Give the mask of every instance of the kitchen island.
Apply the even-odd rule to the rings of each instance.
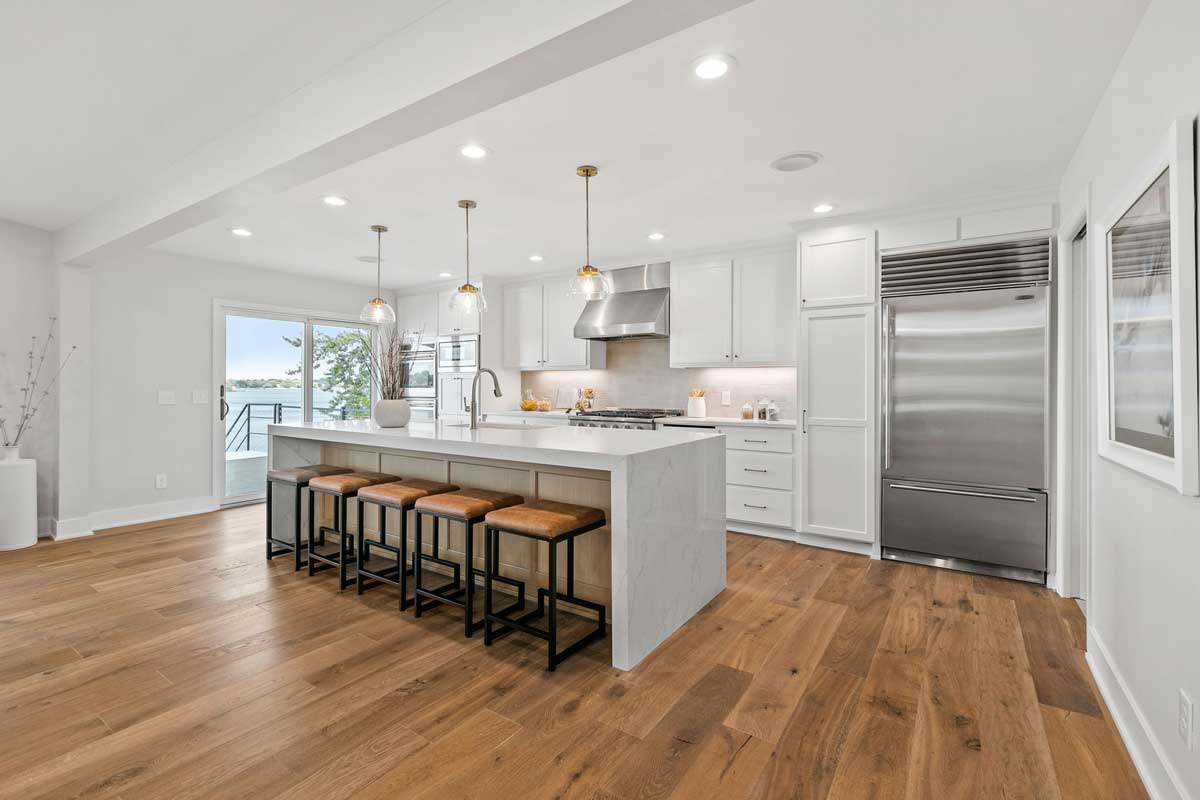
[[[473,431],[462,421],[411,422],[407,428],[381,428],[369,420],[273,424],[268,427],[268,463],[275,468],[321,463],[457,484],[603,508],[609,524],[578,539],[575,562],[576,594],[608,606],[613,666],[630,670],[725,587],[725,444],[720,434],[691,430],[648,431],[575,427],[486,424]],[[500,574],[526,581],[530,589],[547,584],[546,547],[515,537],[502,539]],[[442,556],[462,562],[465,548],[463,527],[455,522],[447,533]],[[278,495],[273,505],[275,531],[292,531],[293,503]],[[378,530],[374,508],[363,514],[364,532],[370,536]],[[474,553],[483,554],[481,525],[475,531]],[[329,525],[329,507],[319,507],[319,516]],[[399,530],[398,521],[388,520],[388,532]],[[475,568],[483,569],[481,555],[476,555]]]

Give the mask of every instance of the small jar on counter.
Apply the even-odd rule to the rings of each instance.
[[[553,408],[553,404],[550,398],[544,397],[538,401],[537,410],[541,412],[550,412]]]
[[[755,416],[754,408],[748,401],[741,407],[741,420],[753,420]]]
[[[779,421],[779,407],[775,401],[771,401],[767,407],[767,421]]]

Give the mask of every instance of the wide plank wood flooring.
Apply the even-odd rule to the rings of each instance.
[[[393,590],[337,593],[335,577],[292,572],[290,559],[264,560],[261,505],[105,532],[93,537],[0,554],[0,798],[438,798],[723,798],[937,798],[1142,798],[1146,796],[1083,659],[1084,624],[1075,605],[1042,588],[729,534],[728,589],[631,673],[613,670],[602,642],[545,674],[543,643],[509,636],[490,648],[462,637],[459,610],[433,610],[420,620],[398,613]]]

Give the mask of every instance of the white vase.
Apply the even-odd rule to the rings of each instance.
[[[16,461],[19,457],[19,446],[15,445],[2,445],[0,448],[0,461]]]
[[[706,404],[706,397],[700,397],[689,397],[688,399],[686,416],[690,417],[707,417]]]
[[[36,460],[15,458],[16,447],[2,447],[0,451],[0,507],[3,511],[3,520],[0,524],[0,551],[18,549],[34,545],[37,539]]]
[[[382,399],[377,401],[374,407],[374,418],[377,425],[384,428],[395,428],[404,427],[409,423],[411,416],[411,410],[408,401],[404,399]]]

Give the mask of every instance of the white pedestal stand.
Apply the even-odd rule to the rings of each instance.
[[[24,548],[34,545],[37,540],[37,514],[36,461],[32,459],[18,459],[12,460],[0,460],[0,551]]]

